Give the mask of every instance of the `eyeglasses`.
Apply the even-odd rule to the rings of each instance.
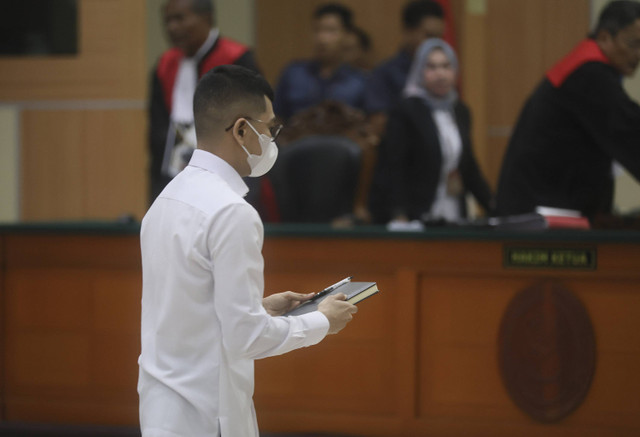
[[[284,126],[281,124],[277,124],[277,125],[269,127],[269,131],[273,141],[275,141],[278,136],[283,128]],[[241,117],[253,121],[263,123],[268,123],[268,122],[257,119],[256,119],[249,117]],[[225,129],[225,131],[228,131],[234,127],[235,121],[230,126]]]

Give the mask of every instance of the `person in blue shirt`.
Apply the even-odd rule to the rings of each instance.
[[[277,86],[274,107],[275,113],[285,120],[302,110],[307,109],[327,100],[335,100],[359,109],[363,109],[365,78],[363,73],[345,63],[345,46],[348,33],[353,29],[352,12],[343,5],[333,3],[319,6],[313,14],[313,37],[314,53],[312,59],[293,62],[284,69]]]
[[[415,0],[408,3],[404,8],[402,14],[403,36],[404,40],[401,48],[394,56],[381,63],[371,72],[366,85],[364,103],[365,111],[369,114],[372,130],[379,137],[385,130],[388,112],[399,102],[407,79],[415,51],[426,38],[442,38],[445,28],[445,20],[443,8],[434,0]]]

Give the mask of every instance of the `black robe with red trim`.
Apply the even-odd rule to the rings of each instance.
[[[594,41],[589,39],[584,41],[550,70],[524,106],[509,143],[502,166],[497,195],[497,212],[500,216],[533,212],[538,205],[578,210],[588,217],[611,212],[613,200],[612,160],[616,160],[626,168],[636,179],[640,181],[640,106],[627,95],[623,87],[621,74],[612,66]]]
[[[150,120],[149,132],[150,172],[150,204],[172,178],[163,174],[161,170],[170,121],[173,89],[180,63],[184,55],[179,49],[173,48],[163,53],[152,75],[152,86],[149,106]],[[252,53],[248,47],[225,37],[220,36],[209,51],[202,59],[198,65],[199,79],[207,72],[217,66],[231,64],[240,65],[259,72],[258,66]]]

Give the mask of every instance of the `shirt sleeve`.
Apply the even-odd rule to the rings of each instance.
[[[255,359],[282,354],[298,348],[309,346],[317,343],[325,337],[329,328],[329,323],[326,317],[318,311],[295,317],[271,317],[262,306],[264,281],[263,274],[263,259],[261,253],[263,237],[263,228],[257,213],[249,204],[232,204],[217,214],[210,227],[208,239],[214,282],[214,303],[221,326],[224,347],[231,354],[242,358]]]

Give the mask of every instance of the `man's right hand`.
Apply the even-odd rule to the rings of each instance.
[[[318,305],[318,310],[326,316],[330,324],[328,334],[335,334],[342,330],[352,318],[352,314],[356,313],[358,310],[356,306],[345,301],[346,295],[342,293],[328,296]]]

